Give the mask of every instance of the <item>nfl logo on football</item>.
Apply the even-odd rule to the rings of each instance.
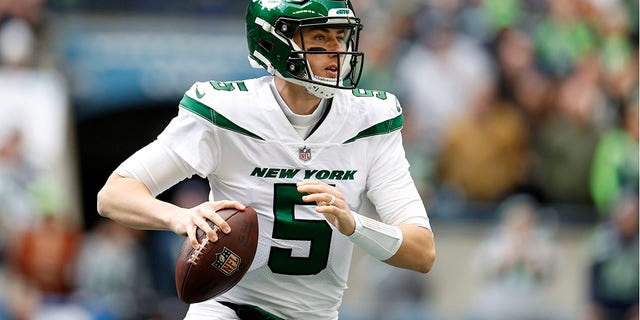
[[[304,161],[309,161],[311,158],[311,150],[305,146],[305,147],[299,149],[299,158]]]
[[[232,251],[225,247],[220,253],[216,253],[216,261],[212,265],[224,274],[228,276],[236,272],[237,271],[241,261],[240,257]]]

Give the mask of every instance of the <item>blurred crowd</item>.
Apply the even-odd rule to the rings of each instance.
[[[439,223],[463,223],[468,220],[481,221],[491,229],[469,260],[482,284],[483,294],[467,306],[466,319],[564,319],[617,320],[638,319],[638,57],[638,0],[352,0],[365,25],[360,45],[367,59],[360,87],[396,92],[405,112],[404,140],[413,175],[429,209],[437,239]],[[173,278],[174,256],[183,238],[170,233],[132,230],[102,219],[89,231],[50,196],[56,190],[41,178],[48,167],[29,157],[22,129],[8,121],[17,119],[0,107],[0,211],[0,319],[176,319],[187,307],[176,299]],[[47,3],[43,0],[0,0],[0,104],[6,104],[6,77],[34,79],[43,68],[56,72],[46,51]],[[591,231],[584,241],[588,257],[584,313],[562,317],[546,307],[542,287],[551,279],[560,258],[554,244],[554,232],[538,222],[549,211],[558,224],[585,223]],[[443,319],[436,307],[423,304],[429,293],[413,275],[378,266],[374,301],[379,302],[371,314],[345,306],[345,319]],[[177,186],[169,198],[176,204],[190,207],[207,199],[206,183],[193,179]],[[76,1],[71,2],[104,9],[122,8],[131,2]],[[239,5],[228,10],[212,4],[206,12],[244,17]],[[138,1],[138,9],[154,2]],[[25,101],[34,93],[25,91]]]
[[[638,1],[556,0],[430,0],[426,1],[401,1],[356,2],[364,15],[367,31],[363,35],[367,61],[362,86],[397,92],[407,114],[406,143],[416,179],[421,182],[422,192],[436,210],[443,199],[476,202],[497,202],[514,193],[529,193],[545,204],[555,202],[594,205],[601,215],[606,215],[617,198],[626,191],[636,192],[638,184]],[[443,214],[452,214],[443,208]]]
[[[494,225],[484,244],[479,245],[473,267],[482,283],[481,295],[469,306],[468,319],[562,319],[568,316],[554,312],[549,301],[544,301],[544,284],[550,280],[560,259],[554,247],[554,233],[558,227],[585,222],[596,229],[586,242],[589,279],[586,312],[568,317],[580,319],[638,319],[638,57],[638,2],[634,0],[437,0],[393,2],[380,0],[355,2],[364,18],[367,32],[363,33],[363,49],[367,55],[362,87],[395,91],[404,107],[405,119],[404,140],[413,174],[428,205],[430,217],[435,221],[484,221]],[[439,319],[427,311],[411,319]],[[543,218],[555,222],[550,225],[537,222]],[[386,296],[401,295],[402,287]]]

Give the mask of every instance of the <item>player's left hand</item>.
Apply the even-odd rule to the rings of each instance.
[[[334,226],[342,233],[346,235],[352,235],[355,229],[355,222],[352,214],[344,196],[339,189],[324,182],[316,180],[305,180],[297,183],[297,190],[301,193],[308,193],[302,199],[306,202],[317,202],[316,212],[323,214],[328,222]]]

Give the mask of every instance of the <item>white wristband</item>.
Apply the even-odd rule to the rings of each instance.
[[[358,213],[351,211],[353,215],[356,225],[354,233],[348,237],[352,242],[374,257],[380,260],[386,260],[390,258],[397,252],[401,245],[403,238],[401,230],[396,226],[383,223],[358,214]]]

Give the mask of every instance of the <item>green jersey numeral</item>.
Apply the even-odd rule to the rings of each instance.
[[[274,184],[274,211],[275,217],[272,237],[276,239],[310,241],[310,248],[308,257],[292,257],[292,249],[288,249],[276,247],[271,247],[268,264],[272,272],[280,274],[295,275],[310,275],[320,273],[327,265],[329,254],[332,230],[325,220],[304,220],[295,218],[295,205],[315,205],[315,203],[307,203],[302,201],[303,194],[299,193],[295,184]]]
[[[216,82],[212,81],[210,82],[214,89],[224,91],[231,91],[235,90],[236,86],[240,91],[248,91],[247,87],[243,81],[236,81],[220,82]]]
[[[357,97],[375,97],[382,100],[386,100],[387,98],[387,93],[383,91],[374,90],[362,89],[354,89],[352,92],[353,95]]]

